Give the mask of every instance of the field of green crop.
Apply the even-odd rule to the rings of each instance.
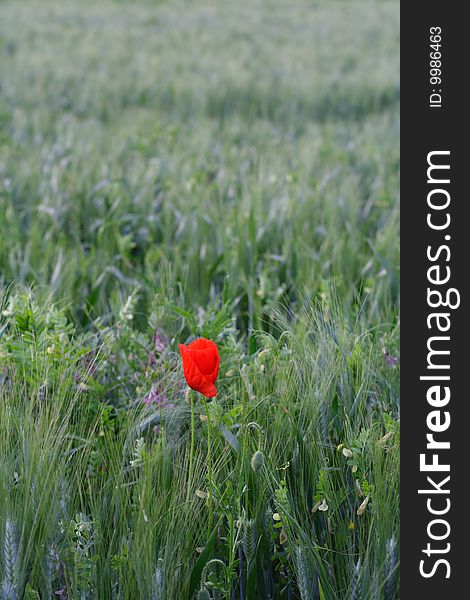
[[[398,600],[399,524],[399,6],[397,0],[198,0],[150,1],[0,1],[0,600]],[[187,387],[177,346],[202,336],[217,342],[221,357],[217,397],[210,403]]]

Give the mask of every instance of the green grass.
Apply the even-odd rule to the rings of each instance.
[[[217,599],[392,600],[398,599],[399,374],[394,362],[399,343],[399,157],[398,4],[393,1],[315,1],[89,2],[0,2],[0,324],[0,598],[127,599],[184,600],[196,597]],[[217,341],[222,356],[217,398],[206,407],[195,397],[195,444],[191,455],[191,406],[176,345],[202,335]],[[143,402],[151,391],[155,402]]]

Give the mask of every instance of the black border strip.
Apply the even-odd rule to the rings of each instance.
[[[422,3],[402,2],[401,9],[401,278],[402,301],[401,312],[402,334],[401,361],[401,424],[402,428],[401,463],[401,600],[456,598],[470,597],[466,577],[470,570],[466,543],[470,528],[470,418],[470,401],[465,379],[470,369],[467,346],[468,318],[466,311],[468,292],[469,229],[467,216],[470,200],[466,187],[468,150],[465,143],[468,126],[464,105],[468,83],[464,54],[468,29],[463,13],[465,3],[428,1]],[[441,28],[441,82],[430,83],[431,26]],[[457,289],[460,295],[460,308],[429,307],[427,296],[427,287],[440,290],[444,296],[449,287]],[[431,450],[426,448],[429,426],[443,425],[450,416],[449,428],[434,435],[434,439],[450,443],[450,449]],[[437,402],[432,407],[426,396],[430,387],[440,385],[441,398],[447,385],[451,395],[448,404]],[[436,452],[439,464],[450,466],[450,472],[425,472],[420,469],[420,456],[426,452],[425,462],[431,463]],[[448,313],[451,325],[448,332],[438,332],[436,317],[426,322],[432,312]],[[434,151],[449,151],[449,155],[431,155],[432,162],[451,165],[449,171],[434,169],[428,182],[428,154]],[[431,347],[450,351],[449,355],[428,356],[427,343],[431,337],[442,335],[451,339],[431,341]],[[450,267],[450,280],[447,284],[431,285],[428,279],[428,268],[438,264],[440,269],[431,271],[431,277],[443,278]],[[450,199],[449,207],[440,211],[429,209],[428,194],[432,189],[445,190],[431,195],[431,202],[445,204],[448,192]],[[436,224],[445,222],[447,212],[451,220],[448,229],[434,230],[427,224],[428,212]],[[431,477],[436,485],[449,493],[418,493],[419,489],[437,491],[426,477]],[[450,376],[450,381],[420,380],[420,376]],[[440,366],[450,365],[449,369],[429,369],[428,358]],[[444,247],[433,261],[427,257],[427,247],[434,258],[440,247],[448,246],[450,255]],[[438,108],[438,95],[434,96],[435,106],[429,103],[433,90],[443,98]],[[431,515],[430,510],[449,509],[441,515]],[[446,521],[450,528],[449,536],[445,523],[429,524],[436,519]],[[422,571],[433,576],[426,578],[420,574],[420,563]],[[431,540],[429,531],[436,537],[443,540]],[[443,327],[447,321],[444,316],[440,322]],[[429,417],[437,409],[440,414]]]

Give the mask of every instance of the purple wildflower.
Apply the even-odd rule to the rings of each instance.
[[[61,600],[67,600],[68,596],[67,595],[67,590],[65,585],[64,587],[56,591],[55,593],[59,598]]]
[[[153,336],[153,341],[155,349],[155,351],[159,354],[161,354],[167,346],[168,344],[168,339],[166,336],[162,335],[158,328],[157,328]]]
[[[397,366],[398,362],[398,357],[396,356],[392,356],[384,347],[383,352],[385,357],[386,363],[388,368],[393,368]]]
[[[160,407],[163,408],[172,406],[168,401],[167,397],[162,393],[158,386],[153,386],[143,399],[144,403],[151,405],[155,404]]]

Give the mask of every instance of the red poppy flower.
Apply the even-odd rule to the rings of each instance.
[[[199,338],[188,345],[178,344],[182,358],[184,374],[189,387],[199,392],[208,398],[216,397],[217,392],[215,384],[218,375],[220,360],[218,349],[215,343],[205,338]]]

